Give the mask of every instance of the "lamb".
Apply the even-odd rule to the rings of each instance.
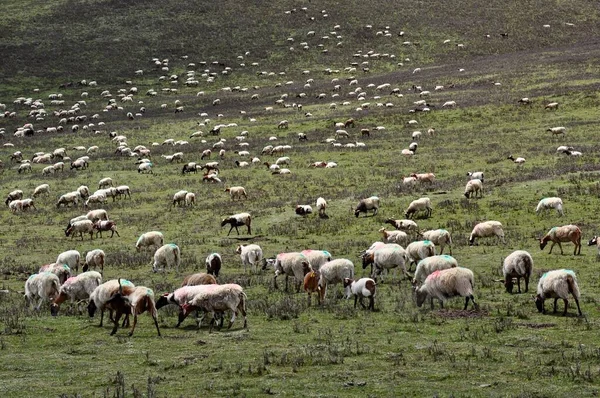
[[[113,310],[110,306],[106,306],[107,301],[120,291],[121,286],[134,287],[134,284],[127,280],[123,279],[116,280],[114,279],[103,283],[96,288],[90,295],[89,303],[87,308],[89,317],[93,317],[97,309],[101,310],[100,328],[103,324],[103,318],[105,309],[108,309],[111,320],[113,319]]]
[[[23,197],[23,191],[21,190],[14,190],[7,195],[7,197],[4,204],[8,206],[10,203],[11,202],[15,200],[21,200]]]
[[[545,210],[553,208],[557,210],[557,211],[560,216],[564,216],[563,205],[562,199],[557,197],[552,197],[546,198],[541,199],[537,206],[536,211],[536,215],[539,215],[541,211],[545,211]]]
[[[286,284],[285,291],[288,292],[288,279],[290,275],[294,276],[298,284],[296,289],[299,293],[300,286],[306,274],[311,271],[310,263],[307,257],[298,252],[290,252],[286,253],[282,253],[278,254],[275,260],[274,265],[275,274],[274,279],[274,289],[279,289],[276,281],[278,276],[285,273],[286,279]],[[262,269],[264,270],[269,263],[270,262],[264,262]]]
[[[218,277],[222,264],[222,260],[220,255],[218,254],[220,253],[210,253],[212,254],[208,255],[205,261],[207,273],[216,277]]]
[[[553,241],[549,253],[551,253],[554,246],[558,244],[561,251],[561,255],[564,254],[562,249],[561,242],[572,242],[575,246],[574,251],[574,255],[580,254],[581,246],[581,239],[582,233],[579,227],[575,225],[567,225],[559,227],[553,227],[540,241],[540,249],[543,250],[549,241]]]
[[[311,303],[311,299],[312,293],[317,293],[317,298],[319,306],[321,304],[320,293],[320,288],[318,283],[320,276],[319,270],[313,270],[305,275],[303,284],[304,290],[308,296],[308,306],[310,307]]]
[[[162,246],[164,241],[164,237],[162,233],[157,231],[151,231],[141,235],[138,239],[135,246],[137,251],[141,251],[141,248],[152,246],[156,246],[157,249]]]
[[[66,230],[65,229],[65,234],[67,237],[71,235],[72,240],[78,232],[82,241],[84,240],[83,235],[85,233],[90,233],[90,239],[93,239],[94,230],[92,221],[88,220],[84,220],[82,221],[78,221],[74,223]]]
[[[116,222],[109,220],[106,221],[98,220],[97,221],[93,223],[93,228],[96,232],[96,238],[98,238],[98,233],[102,239],[102,232],[107,231],[111,231],[111,238],[113,237],[115,233],[116,233],[119,238],[120,236],[118,230],[117,232],[117,227]]]
[[[409,263],[409,270],[413,264],[417,265],[418,261],[426,258],[435,255],[435,244],[427,239],[422,241],[416,241],[409,244],[406,248],[406,256]]]
[[[553,136],[562,134],[564,136],[566,132],[566,128],[562,126],[558,127],[555,127],[549,128],[545,131],[550,132],[551,132]]]
[[[41,184],[35,188],[33,193],[32,195],[33,199],[42,194],[44,194],[47,196],[49,196],[50,192],[49,185],[47,184]]]
[[[387,244],[365,253],[362,258],[363,262],[362,266],[365,270],[367,266],[372,265],[371,277],[375,279],[385,270],[394,269],[392,268],[400,267],[403,274],[406,275],[406,264],[405,266],[407,252],[400,246],[395,244]]]
[[[86,254],[85,261],[82,268],[83,272],[87,272],[91,266],[95,268],[99,267],[103,273],[103,271],[106,255],[104,251],[100,249],[91,250]]]
[[[543,274],[538,283],[537,292],[535,299],[536,306],[539,312],[545,313],[544,303],[546,298],[554,298],[554,313],[557,313],[557,302],[559,298],[563,300],[565,305],[563,313],[563,317],[567,315],[568,303],[568,298],[569,292],[573,297],[577,306],[579,316],[583,316],[579,303],[580,293],[575,273],[572,270],[562,269],[547,272]]]
[[[503,243],[506,243],[501,223],[497,221],[485,221],[487,222],[478,223],[473,229],[470,235],[469,240],[469,246],[473,246],[475,243],[475,238],[481,238],[495,236],[502,240]]]
[[[430,217],[432,212],[432,207],[430,199],[428,197],[424,197],[411,202],[405,213],[405,218],[411,219],[416,212],[426,210],[426,217]]]
[[[247,316],[246,307],[247,297],[242,288],[236,284],[221,285],[216,289],[212,291],[206,291],[198,293],[192,300],[182,305],[182,314],[185,318],[193,309],[201,310],[205,313],[212,312],[210,313],[221,312],[228,310],[232,310],[232,317],[229,324],[228,329],[231,328],[239,310],[244,317],[244,323],[243,328],[247,328]],[[211,321],[209,332],[212,330],[212,323]]]
[[[318,250],[306,249],[301,252],[309,261],[311,269],[315,270],[319,270],[320,267],[327,262],[332,260],[332,256],[328,251],[322,250]]]
[[[188,191],[184,190],[180,190],[174,194],[173,199],[172,206],[174,207],[176,204],[181,206],[182,205],[185,203],[185,196],[187,195]]]
[[[405,232],[397,230],[395,231],[387,231],[383,226],[378,232],[382,233],[383,237],[383,242],[388,243],[395,243],[404,246],[408,243],[408,236]]]
[[[325,199],[321,197],[319,197],[316,202],[316,207],[318,211],[320,217],[324,218],[325,216],[326,218],[326,214],[325,212],[327,207],[327,203]]]
[[[60,283],[58,276],[50,272],[44,272],[31,275],[27,280],[25,284],[25,297],[28,303],[33,307],[33,301],[38,298],[38,303],[35,308],[39,310],[44,301],[52,300],[59,295]]]
[[[520,282],[521,278],[524,278],[525,282],[525,292],[527,292],[530,278],[533,270],[533,260],[531,256],[527,251],[522,250],[518,250],[513,252],[504,259],[503,264],[503,277],[505,278],[497,281],[503,282],[507,292],[512,294],[514,284],[514,280],[516,277],[518,289],[518,293],[521,293]]]
[[[467,182],[464,193],[465,197],[468,198],[474,197],[477,198],[477,193],[479,193],[479,197],[483,197],[483,184],[481,180],[477,179],[472,179]]]
[[[464,311],[467,307],[470,299],[477,310],[478,306],[475,302],[473,294],[474,284],[474,275],[472,271],[466,268],[460,267],[456,267],[447,269],[435,271],[426,278],[424,283],[419,288],[415,287],[416,299],[417,306],[421,307],[427,297],[431,297],[431,309],[433,309],[433,298],[437,298],[440,302],[441,309],[446,299],[456,296],[466,297]]]
[[[296,205],[295,212],[298,215],[304,216],[310,214],[312,214],[313,210],[311,206],[309,205]]]
[[[216,285],[217,283],[215,276],[205,273],[194,273],[196,274],[189,275],[184,278],[181,285],[182,287],[187,286],[210,285]]]
[[[467,172],[467,176],[472,180],[475,179],[479,179],[483,184],[484,180],[484,173],[480,171],[476,171],[478,172]]]
[[[324,301],[328,286],[335,284],[342,283],[345,278],[354,279],[354,265],[350,260],[344,259],[336,259],[323,264],[320,268],[320,276],[318,285],[320,289],[321,301]],[[346,292],[345,296],[348,300],[351,294],[350,288],[346,286],[345,290]]]
[[[244,274],[246,271],[247,266],[252,267],[252,270],[255,274],[257,269],[258,264],[262,261],[263,256],[263,252],[260,246],[255,244],[248,245],[239,245],[236,249],[236,253],[240,255],[241,260],[244,267]]]
[[[435,230],[430,230],[422,233],[423,238],[432,242],[435,246],[440,248],[440,254],[443,254],[444,247],[447,245],[450,249],[450,255],[452,255],[452,242],[450,233],[444,229],[437,229]]]
[[[458,267],[458,262],[454,257],[447,255],[435,255],[423,259],[418,263],[412,282],[413,286],[418,286],[422,284],[426,279],[429,275],[436,271],[441,270]]]
[[[60,304],[67,300],[73,301],[84,300],[88,299],[92,293],[102,282],[102,277],[100,273],[93,271],[88,271],[74,277],[67,279],[61,287],[58,295],[51,304],[50,308],[52,316],[57,316],[60,308]]]
[[[71,271],[70,267],[66,264],[60,263],[52,263],[41,266],[37,273],[50,272],[54,274],[58,277],[61,284],[65,282],[69,278],[71,277]]]
[[[177,272],[179,272],[179,267],[181,259],[181,255],[179,247],[176,244],[170,243],[162,246],[155,252],[154,256],[153,271],[156,272],[159,270],[158,266],[163,266],[172,268],[175,267]]]
[[[373,196],[368,198],[360,200],[354,211],[355,216],[358,217],[361,212],[364,212],[367,217],[369,210],[373,210],[373,216],[377,215],[380,204],[380,200],[377,196]]]
[[[229,192],[230,194],[231,199],[234,200],[236,199],[241,200],[243,196],[246,200],[247,198],[247,194],[245,188],[240,186],[233,186],[235,187],[230,187],[225,189],[225,192]]]
[[[401,230],[405,232],[413,232],[417,233],[419,232],[418,225],[412,220],[402,219],[398,220],[390,219],[386,219],[384,223],[393,225],[396,229]]]
[[[356,281],[350,278],[345,278],[343,282],[345,288],[350,288],[351,293],[355,296],[354,308],[356,308],[358,302],[360,302],[361,306],[366,309],[371,309],[369,310],[374,311],[374,299],[376,295],[376,283],[373,279],[369,278],[362,278]],[[363,302],[363,298],[369,298],[369,304],[367,308]]]
[[[238,227],[241,226],[247,226],[248,234],[251,235],[251,215],[248,213],[239,213],[230,216],[223,219],[221,223],[221,227],[225,226],[226,224],[230,224],[230,229],[227,235],[228,237],[234,227],[239,236],[239,232]]]
[[[154,298],[154,293],[151,289],[142,286],[134,287],[121,285],[121,281],[119,278],[119,288],[117,292],[105,302],[105,306],[116,311],[114,318],[114,326],[110,335],[114,335],[117,331],[120,319],[123,314],[127,316],[131,313],[134,317],[133,325],[128,335],[131,337],[137,324],[137,316],[147,311],[153,319],[159,337],[161,336],[157,318],[157,311]]]

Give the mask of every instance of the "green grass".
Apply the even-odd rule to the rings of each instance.
[[[261,4],[249,2],[152,2],[140,5],[113,1],[63,1],[41,6],[28,2],[9,1],[1,4],[0,31],[0,101],[18,117],[0,119],[8,147],[0,147],[2,194],[21,188],[27,198],[38,184],[49,182],[52,195],[36,200],[37,211],[21,213],[0,212],[0,288],[12,291],[0,297],[0,394],[4,397],[39,396],[519,396],[528,397],[597,395],[599,371],[597,248],[584,246],[580,257],[571,255],[574,246],[564,243],[564,255],[539,251],[538,239],[553,226],[575,223],[582,228],[585,242],[599,231],[598,196],[599,147],[594,140],[598,105],[598,49],[586,41],[598,23],[598,7],[595,3],[530,1],[517,5],[495,2],[473,6],[473,2],[375,3],[348,2],[335,8],[327,2]],[[420,229],[447,228],[453,236],[453,257],[476,274],[475,296],[482,311],[463,313],[461,299],[450,300],[444,310],[415,307],[409,284],[392,273],[379,286],[375,313],[355,310],[334,286],[322,308],[307,307],[306,296],[274,290],[272,270],[245,275],[235,248],[241,241],[220,227],[222,217],[245,210],[253,214],[253,241],[269,256],[308,248],[329,250],[334,257],[353,260],[356,276],[367,276],[357,255],[382,236],[377,232],[386,218],[401,218],[410,201],[428,195],[434,206],[432,218],[417,220]],[[69,248],[82,252],[100,247],[108,254],[104,280],[123,277],[161,293],[177,288],[184,274],[204,270],[204,257],[217,250],[225,262],[220,283],[240,283],[248,294],[249,330],[242,330],[239,319],[230,331],[197,330],[191,318],[178,330],[173,307],[159,310],[160,339],[147,315],[142,315],[133,338],[121,329],[111,338],[109,321],[101,329],[74,305],[64,305],[58,318],[28,308],[19,294],[28,276]],[[118,225],[121,238],[79,241],[63,235],[68,220],[83,213],[84,209],[55,209],[57,197],[84,184],[94,190],[103,176],[132,187],[132,199],[106,203],[105,208]],[[578,274],[584,317],[578,319],[572,301],[568,317],[538,314],[530,298],[543,271],[570,268]],[[82,155],[71,147],[99,145],[88,170],[41,177],[42,165],[33,165],[33,174],[19,175],[8,157],[19,149],[29,158],[36,152],[66,147],[72,159]],[[181,176],[181,164],[170,164],[161,157],[182,150],[186,161],[200,161],[200,153],[218,140],[207,132],[216,123],[238,123],[222,130],[228,154],[220,161],[222,184],[201,183],[201,174]],[[11,137],[15,128],[31,121],[38,130],[59,123],[51,112],[80,101],[83,90],[90,93],[83,115],[100,114],[93,128],[75,133],[38,134],[24,139]],[[259,154],[266,144],[291,144],[292,176],[272,176],[265,166],[236,169],[237,134],[247,129],[250,153],[272,163],[277,158]],[[134,251],[138,235],[156,229],[182,248],[182,273],[151,273],[152,253]],[[534,259],[534,275],[528,294],[508,295],[499,282],[502,258],[517,249],[529,250]],[[134,158],[119,157],[107,134],[113,130],[128,137],[129,146],[145,145],[153,151],[154,175],[138,175]],[[200,86],[191,88],[157,80],[164,72],[152,69],[151,57],[170,58],[169,73],[183,74],[194,61]],[[472,248],[466,242],[474,225],[483,219],[503,222],[507,245],[484,239]],[[332,123],[353,117],[358,122],[349,141],[364,141],[367,149],[337,149],[324,141],[336,133]],[[409,90],[413,83],[430,90],[439,83],[447,88],[431,94],[432,113],[407,113],[421,97]],[[485,171],[484,198],[467,200],[462,195],[468,171]],[[295,216],[295,204],[313,204],[319,195],[327,199],[329,219]],[[12,103],[17,96],[43,98],[48,115],[42,122],[27,118],[28,107]],[[354,218],[351,210],[361,198],[378,194],[382,204],[378,216]],[[559,195],[565,203],[566,217],[533,213],[538,200]],[[410,188],[402,186],[402,178],[414,172],[435,172],[435,184]],[[172,195],[182,188],[197,193],[197,207],[171,208]],[[234,73],[207,84],[200,76],[204,68],[221,73],[213,59],[234,67]],[[395,54],[396,58],[369,59],[370,75],[361,72],[358,50]],[[408,160],[400,155],[416,129],[424,133],[416,155]],[[133,103],[122,104],[116,96],[129,79],[140,90]],[[223,185],[244,185],[249,200],[232,203]],[[103,90],[110,90],[123,110],[104,112]],[[85,79],[98,81],[98,87],[80,87],[58,90],[58,84]],[[368,97],[360,102],[348,95],[351,74]],[[320,54],[320,36],[329,35],[336,23],[343,38],[326,41],[327,55]],[[555,154],[559,145],[571,145],[585,154],[579,159]],[[401,89],[402,98],[367,87],[387,82]],[[150,146],[169,138],[191,141],[187,147]],[[286,104],[302,103],[303,111],[274,105],[283,93],[289,94]],[[321,160],[338,162],[337,169],[314,169],[307,166]],[[65,106],[50,106],[49,93],[62,92]],[[563,125],[567,136],[553,139],[545,129]],[[145,106],[147,113],[130,122],[124,115]],[[505,158],[510,154],[528,159],[519,167]],[[559,111],[544,111],[545,103],[559,101]],[[393,38],[374,36],[388,24]],[[304,5],[317,20],[309,23],[300,9]],[[173,114],[176,98],[186,107],[182,114]],[[223,92],[225,86],[248,88],[247,92]],[[448,99],[458,102],[456,109],[440,109]],[[343,85],[338,98],[331,98],[334,83]],[[531,97],[532,106],[517,105],[520,97]],[[288,130],[276,129],[283,118],[291,122]],[[371,138],[360,137],[360,128],[371,128]],[[299,131],[308,134],[309,142],[297,142]],[[371,102],[369,110],[355,111],[361,102]],[[151,87],[159,92],[157,98],[143,95]],[[206,133],[202,138],[188,138],[197,129]],[[339,74],[323,74],[326,67],[342,70]],[[246,69],[235,56],[246,53]],[[262,70],[286,75],[256,76]],[[299,42],[309,41],[310,51],[301,50]],[[393,102],[394,108],[376,107],[377,103]],[[357,61],[357,73],[343,71]],[[429,126],[437,129],[434,138],[426,135]],[[307,78],[316,80],[309,89],[303,87]],[[178,88],[178,93],[163,93],[162,88]],[[403,46],[405,40],[420,42],[418,46]],[[145,69],[142,77],[132,76],[135,69]],[[415,128],[406,124],[411,118],[420,122]],[[295,37],[293,53],[286,38]],[[284,11],[295,8],[299,11],[287,17]],[[497,37],[507,30],[509,39]]]

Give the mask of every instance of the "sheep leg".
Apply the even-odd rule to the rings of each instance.
[[[228,329],[232,329],[231,328],[236,318],[237,312],[238,311],[234,310],[232,312],[232,317],[228,326]]]
[[[251,225],[249,225],[247,226],[248,230],[248,235],[251,235]]]
[[[278,272],[276,272],[274,278],[274,288],[277,289],[278,289],[277,281],[276,281],[278,276]]]
[[[565,305],[564,307],[563,316],[566,316],[567,315],[568,303],[568,299],[563,299]]]
[[[288,292],[288,278],[289,278],[287,274],[286,273],[285,282],[285,292]]]
[[[433,297],[430,297],[430,304],[431,310],[435,310],[434,309]]]
[[[554,301],[553,313],[556,313],[557,311],[557,304],[558,298],[555,298]],[[565,300],[566,302],[566,299]]]
[[[553,242],[550,248],[549,254],[553,253],[552,252],[553,247],[555,246],[555,242]]]
[[[114,319],[114,326],[110,334],[111,336],[115,334],[117,332],[119,323],[122,313],[119,311],[118,311]]]
[[[559,242],[557,242],[558,245],[561,251],[561,255],[565,255],[564,254],[561,243]]]
[[[101,312],[101,316],[100,323],[99,327],[102,327],[103,325],[104,310],[102,308]],[[111,317],[112,319],[112,314]]]
[[[374,311],[374,296],[371,295],[369,298],[369,304],[368,309],[371,309],[369,310]]]
[[[239,234],[239,230],[237,224],[235,227],[237,234],[238,236]]]
[[[363,298],[364,297],[360,297],[359,302],[360,304],[363,308],[364,309],[368,308],[364,305]],[[356,295],[355,297],[357,297]]]
[[[526,294],[528,292],[529,278],[528,276],[525,276],[525,290]]]
[[[133,335],[135,328],[137,324],[137,312],[138,311],[134,312],[134,319],[132,327],[129,333],[129,337],[131,337]],[[159,335],[160,337],[160,333],[159,331]]]
[[[229,236],[234,227],[235,226],[231,225],[230,229],[227,235],[228,236]]]
[[[517,276],[517,281],[518,291],[519,295],[521,293],[520,284],[520,279],[522,278],[518,277]]]
[[[583,316],[583,315],[580,308],[579,302],[577,297],[573,296],[576,303],[579,315],[579,316]]]
[[[355,295],[354,306],[355,310],[356,309],[358,300],[358,296]],[[362,302],[361,303],[362,305]]]

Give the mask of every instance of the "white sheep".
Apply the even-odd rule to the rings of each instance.
[[[23,198],[23,191],[21,190],[13,190],[15,191],[11,191],[7,196],[6,201],[5,199],[5,204],[8,206],[10,202],[15,200],[19,200]]]
[[[50,193],[49,184],[41,184],[35,188],[33,193],[32,195],[33,199],[42,194],[44,194],[48,197]]]
[[[555,197],[545,198],[541,199],[536,208],[536,214],[538,215],[542,212],[552,208],[556,209],[560,216],[564,216],[563,203],[561,198]]]
[[[104,188],[106,188],[110,186],[112,187],[113,186],[113,182],[112,178],[108,177],[100,180],[98,186],[99,189]]]
[[[244,268],[244,272],[246,272],[247,265],[251,267],[252,272],[256,273],[258,264],[262,261],[263,256],[263,252],[260,246],[255,244],[248,245],[239,245],[236,249],[236,253],[240,255]]]
[[[475,242],[475,238],[481,238],[495,236],[502,240],[503,243],[507,243],[505,241],[504,234],[501,223],[497,221],[485,221],[487,222],[482,222],[475,225],[469,238],[469,245],[473,246]]]
[[[242,288],[236,284],[226,284],[224,285],[219,285],[215,288],[203,291],[195,295],[193,299],[182,305],[182,315],[184,317],[194,310],[200,310],[206,313],[223,312],[229,310],[233,313],[228,328],[231,328],[239,310],[244,318],[244,323],[243,327],[247,329],[247,316],[246,307],[247,297]],[[209,331],[212,330],[212,323],[211,321]]]
[[[470,198],[474,196],[476,199],[479,192],[479,197],[483,197],[483,183],[481,180],[477,179],[472,179],[467,182],[467,183],[465,187],[464,195],[466,198]]]
[[[550,250],[550,254],[554,246],[558,243],[562,256],[563,252],[561,242],[572,242],[574,245],[574,255],[580,254],[582,233],[580,228],[575,225],[566,225],[564,226],[551,228],[540,241],[540,248],[542,251],[550,240],[552,243]]]
[[[90,317],[93,317],[98,308],[101,312],[100,326],[102,326],[104,313],[106,307],[106,303],[119,292],[121,286],[126,287],[124,286],[134,287],[133,283],[124,279],[118,280],[114,279],[103,283],[96,288],[90,295],[90,298],[88,306],[88,313]],[[110,318],[113,319],[113,310],[109,308]]]
[[[467,309],[469,300],[471,300],[476,310],[478,306],[475,302],[473,294],[474,286],[474,275],[472,271],[466,268],[460,267],[456,267],[447,269],[436,271],[429,275],[421,286],[415,289],[417,306],[420,308],[427,297],[431,297],[431,309],[433,309],[433,298],[438,299],[442,308],[445,301],[449,298],[456,296],[466,297],[465,304],[463,311]]]
[[[279,275],[284,274],[286,277],[286,284],[285,291],[288,291],[288,280],[289,276],[293,276],[295,279],[297,284],[297,290],[298,292],[306,274],[311,271],[310,263],[307,257],[298,252],[289,252],[287,253],[281,253],[277,255],[274,264],[275,275],[274,276],[274,286],[276,290],[278,287],[276,280]],[[265,269],[269,262],[265,262],[262,268]]]
[[[345,289],[349,287],[351,292],[355,296],[354,309],[357,305],[357,302],[359,302],[363,308],[367,308],[374,311],[374,299],[376,295],[376,283],[373,279],[369,278],[362,278],[356,281],[350,278],[345,278],[343,282]],[[369,298],[369,305],[370,306],[366,307],[363,302],[363,298]]]
[[[186,206],[190,206],[195,205],[196,202],[196,198],[195,193],[189,192],[185,195],[185,204]]]
[[[61,204],[62,206],[63,204],[66,208],[69,204],[73,204],[73,206],[77,206],[79,201],[81,198],[80,194],[76,191],[72,192],[70,192],[61,196],[58,200],[55,207],[59,208]]]
[[[106,210],[102,209],[97,209],[89,211],[86,215],[86,218],[91,221],[94,222],[98,220],[108,221],[108,215]]]
[[[72,224],[65,230],[65,234],[68,238],[69,235],[73,239],[77,233],[80,236],[82,241],[84,240],[83,233],[90,233],[90,239],[93,239],[93,235],[94,231],[93,226],[93,222],[89,220],[83,220],[81,221],[77,221]]]
[[[54,274],[58,277],[61,284],[65,282],[69,278],[71,277],[71,268],[65,263],[52,263],[41,266],[37,273],[50,272]]]
[[[306,249],[301,252],[309,261],[311,269],[315,271],[319,270],[320,267],[327,262],[332,260],[332,256],[328,251],[322,250],[318,250]]]
[[[435,256],[435,244],[428,240],[423,240],[421,241],[416,241],[409,244],[406,248],[406,256],[409,263],[409,270],[412,266],[412,264],[417,264],[421,260],[431,256]]]
[[[430,199],[426,197],[411,201],[405,213],[405,217],[409,219],[412,218],[415,213],[419,211],[425,211],[427,217],[430,217],[432,212],[432,207]]]
[[[341,283],[343,284],[345,278],[354,279],[354,265],[350,260],[344,259],[335,259],[324,264],[319,268],[320,276],[318,284],[320,290],[321,302],[323,302],[326,294],[327,288],[330,285]],[[349,286],[345,288],[346,293],[345,297],[350,299],[351,292]]]
[[[93,271],[88,271],[74,277],[68,278],[60,288],[59,295],[55,298],[50,307],[52,316],[58,315],[60,304],[69,299],[71,302],[88,299],[92,293],[102,282],[102,277],[100,273]]]
[[[139,237],[137,241],[135,246],[137,251],[139,251],[143,248],[151,246],[156,246],[157,249],[162,246],[164,241],[164,237],[162,233],[157,231],[151,231],[143,234]]]
[[[380,204],[380,200],[377,196],[373,196],[368,198],[362,199],[360,201],[354,210],[355,217],[358,217],[361,212],[364,212],[367,217],[369,210],[373,210],[373,216],[377,215]]]
[[[527,251],[522,250],[518,250],[513,252],[504,259],[503,264],[503,275],[504,279],[498,281],[503,282],[508,293],[512,293],[515,277],[517,281],[518,293],[521,293],[520,282],[521,278],[524,278],[525,282],[525,292],[528,291],[529,280],[533,271],[533,260],[531,256]]]
[[[554,314],[557,310],[557,303],[558,299],[563,299],[565,305],[563,315],[566,316],[568,307],[568,296],[570,292],[576,303],[579,315],[583,316],[579,305],[580,291],[577,282],[576,275],[572,270],[562,269],[547,272],[543,274],[539,281],[535,301],[538,311],[545,314],[544,301],[548,298],[554,298]]]
[[[371,278],[376,279],[385,270],[393,269],[399,267],[403,275],[406,275],[406,263],[407,253],[400,245],[394,244],[387,244],[369,251],[362,256],[362,266],[365,270],[367,266],[372,265]]]
[[[199,293],[215,291],[220,288],[218,284],[198,284],[196,285],[184,285],[173,292],[163,294],[156,302],[156,308],[159,309],[170,304],[174,304],[180,307],[179,319],[176,327],[179,327],[187,315],[185,317],[183,314],[182,306],[190,301]]]
[[[526,159],[522,157],[513,158],[515,157],[512,155],[511,155],[506,159],[509,159],[513,161],[515,163],[519,165],[521,165],[525,163],[526,161]]]
[[[404,219],[397,220],[391,219],[387,219],[386,218],[385,223],[393,225],[397,230],[400,230],[406,232],[413,232],[418,235],[419,231],[417,223],[412,220]]]
[[[421,285],[426,279],[429,275],[436,271],[451,268],[458,267],[458,262],[454,257],[447,255],[434,255],[421,260],[418,264],[412,282],[414,286]]]
[[[555,127],[549,128],[545,131],[550,132],[551,132],[553,136],[562,134],[564,136],[566,132],[566,128],[562,126],[558,127]]]
[[[170,243],[162,246],[156,251],[154,255],[153,270],[155,272],[159,271],[159,266],[163,266],[176,269],[176,272],[179,272],[179,267],[181,259],[181,255],[179,247],[176,244]]]
[[[234,200],[236,199],[241,200],[243,196],[246,200],[247,198],[247,194],[245,188],[240,186],[233,186],[235,187],[230,187],[225,189],[225,192],[229,192],[230,194],[231,199]]]
[[[138,173],[144,173],[149,174],[147,173],[153,174],[152,167],[153,167],[153,163],[151,162],[146,162],[138,165]]]
[[[386,243],[395,243],[404,246],[407,244],[409,239],[407,234],[403,231],[398,230],[392,231],[387,231],[383,226],[378,232],[382,233],[383,237],[382,241]]]
[[[450,255],[452,255],[452,241],[450,233],[444,229],[438,229],[426,231],[422,233],[422,237],[426,240],[433,242],[435,246],[440,248],[440,254],[443,254],[444,247],[447,245],[450,249]]]
[[[252,218],[249,213],[239,213],[230,216],[223,219],[221,223],[221,227],[225,226],[226,224],[230,224],[230,229],[227,236],[231,233],[234,227],[239,236],[239,232],[238,227],[243,226],[247,226],[249,236],[251,233],[251,222]]]
[[[326,213],[325,212],[327,207],[327,203],[325,199],[321,197],[319,197],[316,202],[316,207],[320,216],[322,217],[326,217]]]
[[[98,267],[103,271],[106,255],[104,251],[100,249],[95,249],[89,251],[86,255],[84,263],[82,269],[84,272],[88,271],[91,266],[95,269]]]
[[[43,272],[41,273],[31,275],[27,280],[25,284],[25,296],[29,305],[33,306],[33,301],[38,298],[38,303],[35,309],[39,310],[44,301],[52,300],[59,294],[60,286],[60,282],[58,276],[51,272]]]
[[[216,277],[218,277],[222,264],[222,259],[219,253],[211,253],[206,257],[205,262],[207,272],[209,275],[213,275]]]
[[[184,190],[180,190],[174,194],[173,199],[172,206],[174,207],[176,204],[181,206],[181,205],[185,204],[185,198],[188,193],[188,191]]]
[[[475,171],[477,172],[467,172],[467,176],[468,176],[470,180],[477,179],[481,180],[482,184],[484,181],[484,173],[480,171]]]

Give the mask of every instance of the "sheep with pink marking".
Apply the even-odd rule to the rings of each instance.
[[[60,288],[60,293],[54,300],[51,305],[51,315],[55,316],[58,315],[61,303],[70,300],[71,302],[88,299],[92,293],[98,286],[102,284],[102,278],[101,274],[95,271],[89,271],[67,279]]]

